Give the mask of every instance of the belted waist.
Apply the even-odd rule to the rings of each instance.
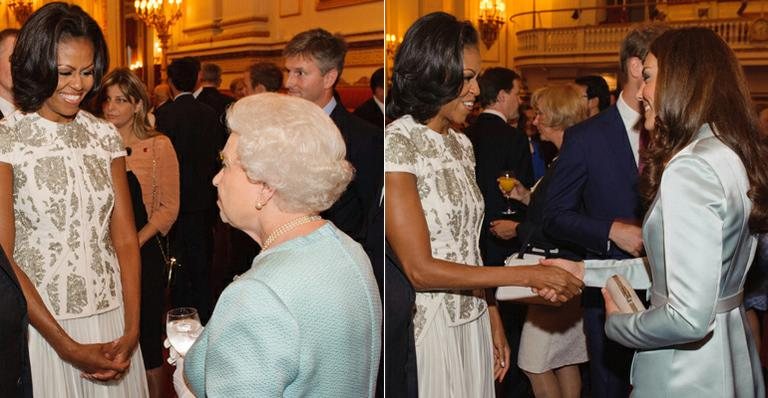
[[[743,302],[744,291],[740,289],[740,291],[732,295],[720,298],[717,302],[715,308],[715,313],[726,313],[740,306]],[[667,303],[668,297],[658,292],[652,291],[651,294],[651,302],[654,307],[660,307]]]

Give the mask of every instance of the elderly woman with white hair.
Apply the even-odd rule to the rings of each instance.
[[[318,215],[338,198],[352,178],[353,170],[345,158],[345,144],[337,128],[318,106],[299,98],[267,93],[240,99],[227,111],[231,134],[221,154],[223,166],[212,182],[218,188],[218,203],[222,220],[246,233],[262,246],[262,252],[254,259],[251,269],[239,277],[224,290],[204,331],[186,355],[183,362],[186,385],[196,396],[259,397],[337,396],[344,397],[373,396],[380,351],[381,313],[380,301],[368,258],[360,245]]]

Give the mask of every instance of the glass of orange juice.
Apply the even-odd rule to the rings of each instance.
[[[510,204],[510,200],[507,196],[515,187],[518,182],[515,178],[514,173],[509,170],[501,171],[497,179],[500,188],[505,195],[504,196],[507,201],[507,209],[501,212],[504,215],[512,215],[516,214],[516,211],[512,209]]]

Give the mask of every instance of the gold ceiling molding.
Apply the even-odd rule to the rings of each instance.
[[[251,30],[249,31],[230,33],[225,33],[212,36],[183,40],[179,42],[179,46],[185,46],[209,43],[213,43],[244,38],[255,38],[253,37],[264,38],[270,36],[270,32],[265,30]]]
[[[381,0],[317,0],[316,6],[316,10],[325,10],[329,9],[349,6],[375,2],[379,1]]]
[[[215,21],[211,23],[198,25],[183,29],[184,34],[192,34],[210,30],[218,30],[235,25],[254,23],[267,23],[270,19],[266,16],[252,16],[248,17]]]
[[[384,64],[384,50],[382,46],[378,48],[360,50],[350,50],[347,54],[345,60],[345,67],[356,66],[372,66],[376,65],[381,66]]]

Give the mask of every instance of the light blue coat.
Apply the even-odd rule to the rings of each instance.
[[[381,304],[369,260],[359,245],[329,222],[309,235],[291,240],[263,252],[255,258],[251,269],[224,290],[204,331],[187,354],[184,363],[187,382],[197,397],[360,397],[373,396],[380,354],[381,318]]]
[[[742,302],[744,281],[755,251],[756,239],[749,231],[748,220],[752,205],[746,194],[749,184],[743,164],[734,152],[714,136],[710,127],[701,127],[695,141],[673,157],[664,170],[659,191],[644,221],[643,235],[649,262],[645,267],[641,259],[618,261],[587,261],[586,284],[593,286],[603,286],[610,275],[621,272],[637,289],[650,288],[651,307],[645,312],[609,316],[605,327],[608,338],[638,350],[633,360],[631,376],[634,397],[672,397],[676,398],[731,397],[765,397],[759,358],[745,320]],[[645,268],[650,270],[650,279]]]

